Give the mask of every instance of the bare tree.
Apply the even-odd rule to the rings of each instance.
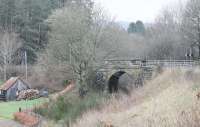
[[[189,0],[187,3],[184,13],[183,18],[182,25],[183,23],[182,27],[184,34],[184,38],[188,41],[189,45],[196,45],[197,48],[198,46],[198,57],[200,57],[200,1],[198,0]]]
[[[182,10],[182,7],[177,6],[176,9],[168,7],[169,8],[164,8],[160,15],[157,18],[155,23],[150,26],[152,27],[148,27],[146,34],[146,37],[149,44],[147,49],[149,52],[149,57],[153,59],[184,59],[185,55],[185,50],[187,46],[183,38],[182,30],[181,26],[182,24],[182,20],[181,18],[182,14],[180,10]]]
[[[8,79],[7,78],[7,68],[8,66],[13,64],[14,60],[16,59],[15,55],[16,51],[20,48],[21,44],[22,43],[18,42],[18,38],[17,34],[13,32],[3,31],[0,34],[0,56],[1,70],[3,70],[4,76],[4,80]]]
[[[104,59],[113,54],[120,45],[119,44],[120,38],[118,37],[120,34],[118,27],[112,23],[107,21],[101,12],[93,10],[91,12],[79,5],[70,5],[58,10],[52,14],[47,21],[49,24],[51,29],[50,36],[50,42],[47,47],[45,53],[48,63],[45,64],[57,66],[67,66],[63,68],[62,73],[70,73],[70,69],[73,76],[78,83],[82,86],[87,86],[87,82],[90,77],[92,72],[99,68],[103,62],[103,58]]]

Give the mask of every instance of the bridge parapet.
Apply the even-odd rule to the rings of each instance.
[[[154,70],[158,70],[161,66],[161,68],[177,68],[175,67],[181,68],[181,67],[185,68],[196,67],[200,66],[200,62],[199,61],[189,60],[142,60],[138,59],[128,60],[116,60],[112,59],[114,60],[106,60],[104,61],[104,65],[97,71],[100,72],[103,74],[103,78],[108,82],[111,77],[118,72],[124,72],[131,76],[135,81],[135,86],[138,86],[142,84],[144,80],[151,80],[154,75],[156,71]]]
[[[142,72],[145,79],[151,79],[152,73],[154,72],[155,68],[160,67],[166,68],[183,67],[185,68],[190,67],[195,67],[200,66],[200,62],[199,61],[191,60],[171,60],[173,59],[165,60],[151,60],[133,59],[107,59],[109,60],[105,60],[104,65],[98,70],[101,72],[105,73],[107,79],[114,73],[118,71],[124,71],[132,75],[136,73]]]

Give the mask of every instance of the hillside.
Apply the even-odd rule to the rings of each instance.
[[[200,70],[196,69],[192,71],[190,70],[180,70],[167,70],[148,83],[142,88],[133,91],[132,95],[129,97],[122,97],[118,100],[114,99],[109,103],[100,111],[91,111],[83,115],[77,122],[73,127],[112,127],[148,127],[185,127],[200,126],[200,122],[196,120],[200,118],[199,102],[196,96],[198,92],[200,85]]]

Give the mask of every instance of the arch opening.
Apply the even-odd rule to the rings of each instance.
[[[109,94],[110,93],[114,93],[118,92],[119,87],[118,84],[119,86],[119,81],[120,77],[126,73],[125,71],[119,71],[115,73],[109,78],[108,85]]]

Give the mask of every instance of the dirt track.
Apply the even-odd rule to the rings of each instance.
[[[0,126],[3,127],[23,127],[23,126],[16,122],[12,120],[0,120]]]

